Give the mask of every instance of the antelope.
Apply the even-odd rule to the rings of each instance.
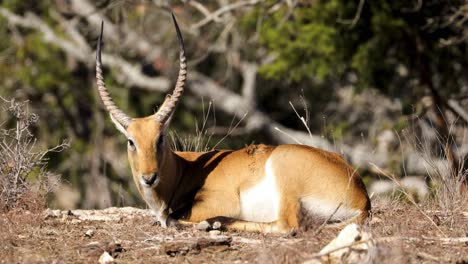
[[[187,69],[183,39],[175,17],[171,15],[176,30],[180,55],[180,67],[176,84],[172,94],[167,96],[157,112],[149,116],[141,118],[131,118],[116,106],[105,85],[101,67],[101,43],[103,35],[103,25],[98,39],[96,55],[96,75],[98,92],[104,105],[117,129],[128,138],[127,154],[136,187],[162,227],[187,224],[192,225],[206,220],[210,224],[221,220],[222,227],[228,230],[235,230],[273,232],[288,232],[299,227],[298,212],[300,208],[309,215],[332,222],[362,222],[368,217],[371,206],[364,184],[348,163],[338,154],[308,146],[291,144],[275,146],[263,145],[253,145],[237,150],[214,150],[206,152],[181,152],[172,150],[167,137],[168,126],[182,94],[186,83]]]

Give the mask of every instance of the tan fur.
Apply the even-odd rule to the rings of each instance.
[[[220,221],[229,229],[239,230],[273,232],[286,232],[299,226],[298,211],[303,208],[307,209],[307,213],[325,219],[361,222],[367,218],[370,210],[370,202],[365,188],[360,178],[353,170],[339,155],[318,149],[299,145],[286,145],[276,146],[254,145],[238,150],[217,150],[203,153],[191,152],[174,152],[169,148],[168,140],[164,135],[170,120],[183,93],[187,76],[187,67],[183,39],[174,15],[172,16],[177,35],[180,53],[180,68],[176,84],[172,94],[167,96],[158,112],[149,117],[132,119],[116,106],[105,85],[101,67],[101,44],[103,29],[102,24],[96,52],[96,77],[99,94],[116,127],[129,139],[128,156],[134,180],[140,193],[155,215],[158,221],[165,227],[175,222],[186,223],[198,222],[206,219],[210,222]]]
[[[224,221],[224,225],[229,229],[253,231],[278,232],[286,232],[299,226],[297,216],[301,198],[313,196],[325,201],[361,211],[360,215],[351,220],[360,222],[367,218],[370,204],[364,185],[351,167],[337,154],[310,147],[298,145],[283,145],[277,146],[253,145],[236,151],[226,150],[203,152],[172,152],[166,141],[159,151],[155,145],[165,129],[151,116],[146,118],[134,119],[127,129],[127,134],[135,143],[137,151],[127,151],[134,179],[140,193],[145,197],[140,177],[158,172],[159,181],[157,185],[151,187],[152,196],[157,207],[161,207],[159,220],[164,221],[172,217],[194,223],[221,216],[232,221]],[[272,168],[275,172],[280,200],[279,217],[277,221],[269,223],[261,223],[236,220],[240,215],[240,193],[256,185],[265,176],[265,164],[267,159],[271,159]]]

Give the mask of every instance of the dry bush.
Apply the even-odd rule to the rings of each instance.
[[[50,152],[57,152],[61,151],[68,146],[68,143],[64,142],[57,146],[50,149],[41,150],[37,146],[37,140],[31,132],[32,127],[36,124],[39,118],[36,114],[30,112],[27,102],[18,102],[14,100],[8,100],[0,97],[0,102],[3,115],[0,120],[0,191],[0,211],[8,211],[15,208],[30,210],[44,208],[46,195],[60,182],[58,176],[46,170],[47,160],[46,155]]]

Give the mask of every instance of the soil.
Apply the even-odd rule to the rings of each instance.
[[[153,223],[154,219],[148,210],[126,207],[101,210],[74,210],[70,211],[48,210],[35,213],[28,211],[12,211],[0,215],[0,263],[97,263],[101,255],[106,251],[118,263],[287,263],[301,263],[311,259],[341,231],[336,228],[322,228],[316,224],[289,234],[269,234],[238,232],[201,231],[193,227],[165,229]],[[373,207],[373,219],[363,226],[363,230],[370,233],[375,240],[375,249],[371,257],[373,263],[468,263],[468,212],[463,211],[447,213],[435,210],[423,209],[410,205],[381,204]]]

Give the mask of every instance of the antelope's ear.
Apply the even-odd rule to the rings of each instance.
[[[118,130],[122,133],[128,138],[129,136],[127,131],[125,127],[119,122],[118,121],[118,120],[114,118],[112,114],[110,114],[111,119],[114,124]]]

